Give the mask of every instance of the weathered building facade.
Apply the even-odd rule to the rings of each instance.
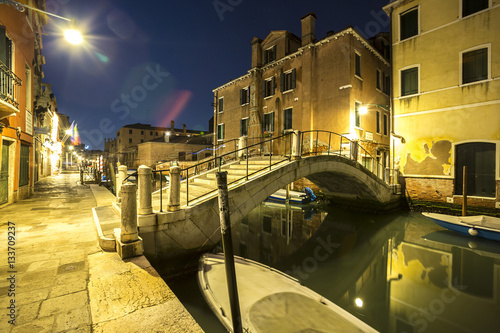
[[[42,78],[41,67],[43,60],[41,53],[41,27],[46,23],[46,17],[30,10],[21,12],[12,6],[1,4],[0,17],[0,134],[0,204],[9,203],[28,197],[32,193],[34,182],[34,160],[33,127],[34,97],[37,93],[34,84]],[[31,5],[45,10],[45,1],[30,1]]]
[[[491,1],[453,0],[395,0],[383,8],[391,16],[393,49],[393,107],[395,131],[405,138],[406,144],[396,141],[395,150],[396,165],[404,176],[409,195],[415,200],[444,202],[462,204],[464,179],[463,167],[467,166],[466,181],[469,205],[500,209],[500,51],[497,47],[500,42],[500,6]]]
[[[252,52],[251,68],[248,73],[213,90],[214,94],[214,144],[246,136],[249,144],[294,130],[306,131],[323,130],[334,132],[345,136],[353,140],[359,140],[378,161],[386,165],[389,156],[390,116],[388,109],[375,106],[368,106],[368,113],[361,115],[360,108],[365,104],[389,105],[388,77],[390,72],[389,63],[382,54],[382,50],[378,50],[354,29],[350,27],[336,33],[330,32],[324,39],[316,40],[315,33],[316,14],[311,13],[302,18],[302,37],[300,38],[287,31],[272,31],[264,40],[254,37],[251,42]]]

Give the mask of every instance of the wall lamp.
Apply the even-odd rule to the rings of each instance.
[[[382,109],[390,113],[391,113],[391,109],[390,105],[371,104],[369,103],[362,103],[362,104],[359,108],[359,113],[363,115],[367,113],[368,111],[368,106],[374,106]],[[395,133],[394,134],[394,129],[392,129],[391,134],[393,137],[397,138],[402,142],[400,143],[405,144],[406,142],[405,138],[402,136]]]
[[[12,0],[0,0],[0,4],[4,4],[13,6],[15,8],[20,12],[24,12],[26,8],[31,10],[45,14],[54,17],[67,21],[72,22],[72,28],[65,30],[65,37],[68,42],[72,44],[79,44],[83,42],[83,38],[81,34],[76,27],[76,21],[71,19],[66,18],[31,6]]]

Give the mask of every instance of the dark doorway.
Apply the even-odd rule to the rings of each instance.
[[[456,145],[455,150],[456,157],[455,162],[455,194],[459,195],[463,195],[463,167],[467,165],[467,195],[473,196],[490,197],[495,197],[495,157],[496,145],[493,143],[475,142]]]

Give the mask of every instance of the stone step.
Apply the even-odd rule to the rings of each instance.
[[[217,184],[216,180],[203,177],[198,177],[193,180],[193,182],[199,184],[203,184],[207,185],[216,186]]]
[[[230,174],[229,171],[227,176],[228,180],[236,180],[240,178],[242,178],[242,176],[240,175]],[[206,174],[207,178],[211,179],[215,179],[216,181],[216,173],[208,173],[210,174]]]
[[[229,170],[232,170],[237,169],[246,170],[247,166],[246,162],[239,162],[242,164],[234,164],[230,165]],[[249,162],[248,167],[248,169],[251,170],[258,170],[262,168],[264,166],[260,164],[250,164]],[[269,162],[266,163],[269,164]]]

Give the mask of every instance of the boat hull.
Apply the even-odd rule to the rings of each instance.
[[[422,214],[437,224],[447,229],[466,235],[473,237],[477,237],[496,241],[500,241],[500,229],[493,228],[480,225],[482,216],[477,216],[477,222],[474,222],[474,220],[469,218],[462,218],[457,216],[453,216],[442,214],[426,213]],[[489,218],[493,220],[492,224],[493,223],[498,223],[493,218]],[[460,219],[467,220],[469,222],[462,221]]]

